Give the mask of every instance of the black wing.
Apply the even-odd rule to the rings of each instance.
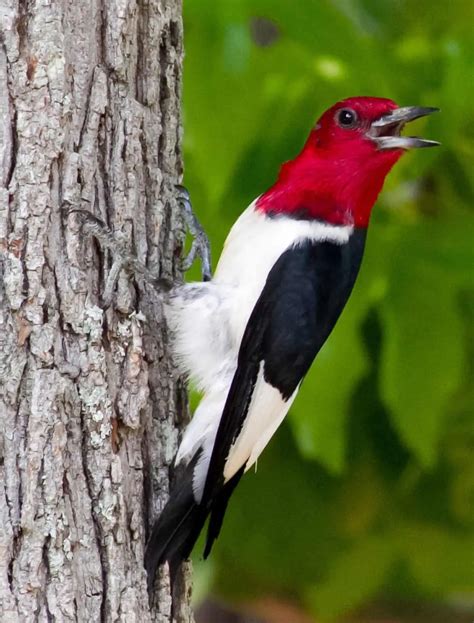
[[[202,503],[212,513],[206,548],[207,555],[219,531],[227,502],[243,472],[244,465],[235,481],[224,484],[224,468],[231,448],[238,437],[247,416],[262,361],[265,381],[279,390],[284,400],[288,400],[300,383],[335,324],[352,290],[361,262],[365,240],[365,231],[356,229],[346,244],[339,244],[328,241],[317,242],[307,241],[283,253],[270,272],[263,290],[250,316],[239,351],[237,369],[232,382],[218,429],[206,480]],[[218,500],[218,509],[214,518],[214,503]]]

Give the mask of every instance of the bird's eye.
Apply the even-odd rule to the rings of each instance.
[[[350,109],[341,109],[336,116],[336,120],[339,126],[344,129],[350,129],[355,128],[358,122],[358,118],[357,114],[354,110]]]

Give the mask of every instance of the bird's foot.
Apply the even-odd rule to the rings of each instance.
[[[128,251],[127,246],[122,234],[114,232],[103,221],[87,210],[71,207],[67,205],[63,207],[67,215],[73,214],[78,217],[83,232],[95,238],[103,249],[107,249],[111,252],[112,260],[112,265],[107,276],[102,296],[102,305],[105,309],[110,306],[113,299],[113,295],[121,269],[128,269],[134,276],[141,278],[147,283],[152,286],[154,290],[160,293],[169,289],[170,285],[164,279],[159,277],[151,271],[133,254]]]
[[[210,281],[212,277],[211,266],[211,258],[210,245],[208,237],[193,211],[190,199],[189,193],[184,186],[178,185],[176,187],[178,194],[178,201],[182,211],[187,228],[193,239],[190,251],[182,261],[181,268],[185,272],[191,267],[196,257],[200,257],[201,263],[202,281]]]
[[[89,211],[66,204],[62,208],[67,215],[74,214],[79,219],[82,231],[96,239],[101,247],[110,251],[112,258],[112,265],[107,276],[102,298],[103,307],[109,307],[113,299],[113,295],[121,270],[125,269],[131,272],[135,277],[140,278],[149,285],[159,294],[163,294],[167,292],[175,285],[172,281],[159,276],[152,271],[132,253],[128,249],[123,234],[115,232],[103,221]],[[193,239],[190,251],[187,256],[183,259],[181,267],[183,271],[187,271],[192,265],[197,256],[201,259],[203,281],[208,281],[212,278],[211,269],[210,247],[208,237],[193,212],[188,191],[182,186],[176,186],[178,192],[177,199],[182,211],[187,228]]]

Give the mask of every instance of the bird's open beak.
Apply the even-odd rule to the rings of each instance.
[[[439,111],[439,108],[410,106],[395,109],[391,113],[380,118],[373,122],[367,134],[368,138],[375,142],[379,150],[398,149],[403,149],[407,150],[412,148],[431,147],[440,145],[440,142],[415,137],[401,136],[400,134],[406,123],[422,117]]]

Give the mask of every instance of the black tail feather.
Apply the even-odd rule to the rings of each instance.
[[[147,544],[145,555],[145,566],[148,576],[148,587],[151,592],[158,566],[167,561],[169,565],[171,579],[173,583],[180,565],[184,560],[188,558],[205,522],[207,515],[206,510],[195,501],[191,483],[174,490],[161,514],[153,527],[152,532]]]
[[[205,547],[203,555],[205,559],[209,556],[214,542],[217,538],[220,532],[227,507],[230,498],[241,478],[245,469],[245,464],[228,482],[224,484],[222,488],[213,501],[211,513],[208,527]]]
[[[192,486],[194,466],[198,458],[197,455],[179,476],[173,488],[169,499],[158,519],[153,526],[151,534],[146,547],[144,562],[148,577],[148,589],[151,594],[158,567],[166,561],[169,565],[171,581],[173,584],[181,563],[189,557],[203,527],[209,512],[211,512],[204,554],[204,559],[208,556],[215,540],[219,534],[229,499],[238,483],[244,472],[244,466],[224,485],[211,501],[198,503],[195,499]]]

